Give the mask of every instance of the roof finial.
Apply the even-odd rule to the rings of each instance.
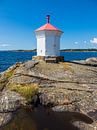
[[[47,15],[46,17],[47,19],[47,23],[50,23],[50,15]]]

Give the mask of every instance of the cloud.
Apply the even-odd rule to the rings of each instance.
[[[0,43],[0,47],[7,47],[12,46],[10,44]]]
[[[75,44],[78,44],[78,42],[75,42]]]
[[[87,41],[84,41],[84,43],[87,43]]]
[[[90,40],[91,43],[96,44],[97,44],[97,38],[92,38],[94,39]]]

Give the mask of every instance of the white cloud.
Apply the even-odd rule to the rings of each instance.
[[[92,38],[94,39],[90,40],[91,43],[96,44],[97,44],[97,38]]]
[[[10,44],[0,43],[0,47],[7,47],[12,46]]]
[[[87,43],[87,41],[84,41],[84,43]]]
[[[78,42],[75,42],[75,44],[78,44]]]

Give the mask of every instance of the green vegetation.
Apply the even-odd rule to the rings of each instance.
[[[12,50],[10,51],[17,52],[36,52],[37,50],[36,49],[30,50],[26,50],[20,49],[18,50]]]
[[[26,98],[27,102],[31,102],[33,99],[33,97],[36,93],[37,95],[38,89],[38,85],[36,84],[9,84],[8,87],[11,91],[14,91],[18,93],[22,96]]]
[[[0,91],[3,90],[3,89],[6,85],[8,81],[9,78],[13,75],[14,71],[15,70],[10,69],[12,70],[7,70],[2,76],[1,74],[0,81]]]
[[[62,52],[90,52],[97,51],[97,49],[91,49],[93,48],[89,49],[65,49],[59,50]]]
[[[5,75],[6,78],[10,78],[13,74],[14,71],[13,70],[9,70],[7,71],[6,71],[4,75]]]
[[[2,91],[5,86],[6,82],[0,81],[0,91]]]
[[[89,52],[97,51],[97,49],[92,48],[90,49],[62,49],[59,51],[66,52],[88,52],[91,51]],[[28,50],[18,49],[20,50],[8,50],[6,51],[19,52],[36,52],[37,50],[38,49]]]

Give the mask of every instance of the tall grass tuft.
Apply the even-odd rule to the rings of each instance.
[[[36,84],[9,84],[8,87],[11,91],[14,91],[18,93],[22,96],[26,98],[25,99],[28,101],[26,102],[31,102],[33,99],[34,95],[38,93],[38,85]]]

